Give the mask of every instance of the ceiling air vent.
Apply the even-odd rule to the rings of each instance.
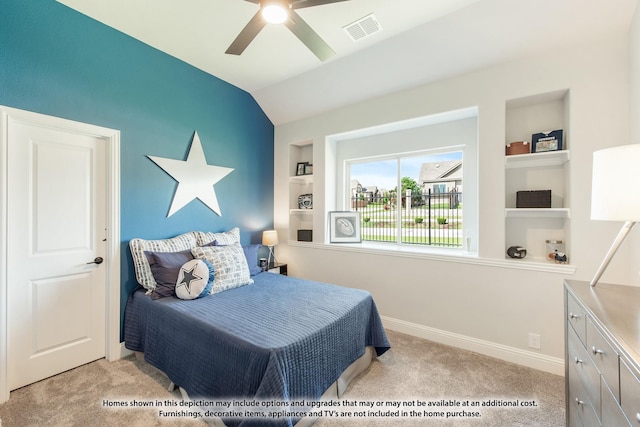
[[[381,26],[373,13],[372,13],[344,27],[343,28],[355,42],[382,30]]]

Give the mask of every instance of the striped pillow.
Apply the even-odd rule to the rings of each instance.
[[[250,272],[243,248],[239,243],[234,245],[220,246],[194,247],[191,251],[195,258],[209,261],[213,266],[215,273],[215,278],[211,292],[212,294],[254,283],[250,276]]]
[[[238,227],[236,227],[226,232],[215,233],[211,232],[195,232],[197,242],[197,246],[206,246],[210,244],[215,241],[217,246],[224,246],[238,244],[240,243],[240,231]]]
[[[136,279],[140,285],[149,291],[155,290],[157,284],[153,276],[148,259],[144,252],[178,252],[191,249],[196,246],[196,235],[193,231],[169,239],[153,240],[147,240],[136,238],[130,240],[129,244],[132,255],[134,267],[136,275]]]

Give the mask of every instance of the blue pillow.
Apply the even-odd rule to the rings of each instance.
[[[199,298],[210,294],[214,280],[214,270],[213,266],[209,261],[201,259],[194,259],[187,262],[181,267],[175,286],[176,295],[181,299],[189,300]]]
[[[258,264],[258,252],[262,245],[258,244],[255,244],[247,246],[243,246],[244,253],[249,267],[250,275],[254,276],[262,272],[261,268]]]
[[[152,296],[154,298],[173,296],[179,272],[182,265],[186,262],[194,258],[190,250],[175,252],[154,252],[146,251],[144,252],[147,257],[153,277],[157,284],[156,288]]]

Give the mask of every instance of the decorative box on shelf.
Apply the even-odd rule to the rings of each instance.
[[[551,190],[535,190],[531,191],[516,191],[516,208],[551,208]]]
[[[518,141],[516,142],[512,142],[506,145],[505,150],[505,154],[509,156],[510,155],[529,154],[531,151],[531,144],[527,141]]]
[[[308,229],[298,229],[297,232],[297,241],[308,242],[312,242],[312,231],[314,230]]]

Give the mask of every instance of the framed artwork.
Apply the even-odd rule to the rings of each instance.
[[[307,163],[305,162],[299,162],[297,163],[296,172],[296,176],[300,176],[305,174],[305,170]]]
[[[306,162],[304,170],[304,174],[307,175],[313,174],[313,165]]]
[[[358,212],[344,211],[330,211],[329,217],[330,243],[357,243],[361,242],[361,234],[360,213]]]

